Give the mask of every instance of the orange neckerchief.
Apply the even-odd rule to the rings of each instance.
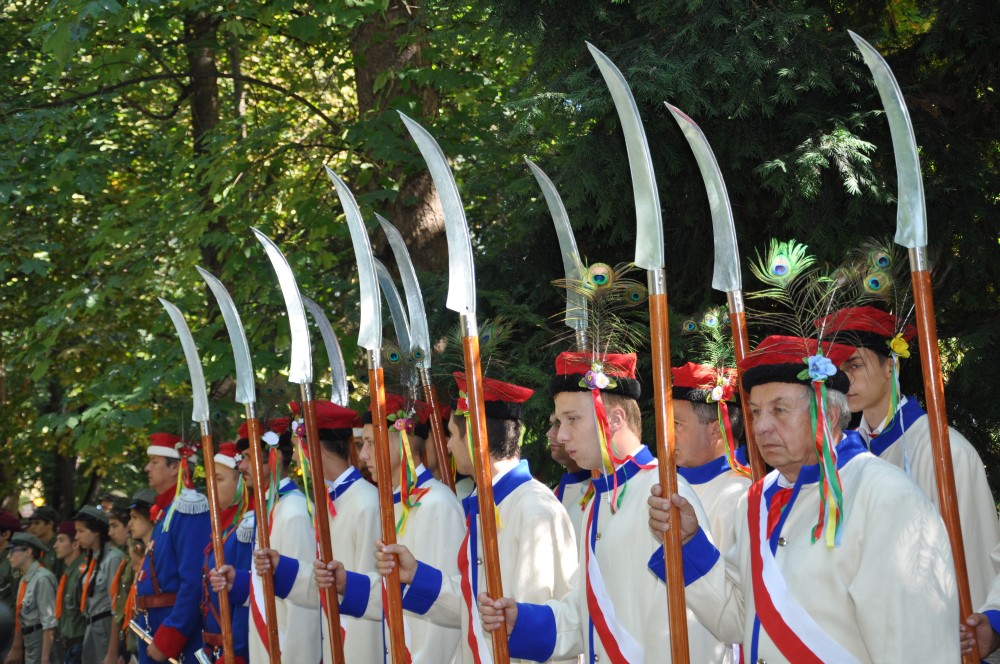
[[[67,574],[63,573],[59,582],[57,592],[55,614],[57,621],[61,618],[63,610],[64,600],[64,594],[67,578]]]
[[[120,563],[115,575],[110,590],[112,608],[117,602],[119,587],[123,571],[128,563],[128,561],[124,560]]]
[[[26,578],[22,578],[20,582],[16,603],[15,626],[15,630],[20,627],[20,614],[26,590],[27,582]]]
[[[87,570],[84,576],[83,589],[80,607],[80,611],[85,614],[85,607],[90,583],[93,577],[96,560],[92,553]]]
[[[127,635],[129,630],[129,626],[135,614],[135,603],[137,583],[132,583],[128,596],[127,596],[121,630],[123,635]]]

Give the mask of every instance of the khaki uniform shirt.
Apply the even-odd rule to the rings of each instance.
[[[81,579],[87,568],[86,556],[80,556],[68,564],[64,576],[66,580],[62,585],[62,612],[58,620],[58,635],[64,646],[82,640],[87,627],[86,618],[80,610],[82,595],[82,586]]]

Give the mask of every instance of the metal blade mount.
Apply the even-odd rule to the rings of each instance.
[[[410,351],[418,367],[430,371],[431,367],[430,339],[425,307],[416,273],[401,233],[388,220],[376,213],[376,217],[385,233],[396,260],[403,286],[404,295],[409,315]]]
[[[714,266],[712,287],[723,292],[729,292],[742,290],[740,262],[734,220],[725,182],[715,155],[702,130],[692,119],[675,106],[667,103],[667,107],[677,122],[694,153],[708,194],[714,234]]]
[[[239,314],[231,297],[222,282],[209,272],[200,267],[195,266],[211,290],[220,308],[230,339],[235,361],[236,373],[236,394],[235,399],[238,403],[245,404],[255,403],[255,378],[248,344]]]
[[[207,393],[203,369],[196,346],[187,323],[181,311],[173,304],[162,298],[158,298],[170,317],[178,335],[188,367],[191,382],[193,403],[192,420],[201,423],[209,421],[209,411]]]
[[[303,296],[303,303],[321,334],[331,370],[331,380],[332,386],[331,401],[339,406],[348,407],[349,403],[349,393],[347,385],[346,368],[338,339],[327,316],[320,306],[310,298]]]
[[[410,328],[404,304],[390,273],[384,265],[379,260],[374,259],[376,273],[382,295],[388,305],[395,332],[398,345],[401,351],[408,355],[411,350]]]
[[[475,314],[476,308],[474,263],[470,236],[464,209],[453,173],[443,152],[435,139],[423,127],[401,112],[400,116],[427,163],[441,202],[445,221],[449,260],[449,287],[446,305],[448,309],[464,314]]]
[[[373,255],[366,227],[359,207],[352,193],[344,181],[335,174],[329,167],[325,166],[326,173],[334,185],[346,216],[358,267],[360,302],[360,315],[358,345],[370,351],[379,351],[382,343],[382,328],[380,295],[375,271]]]
[[[872,74],[883,104],[890,129],[896,166],[898,185],[897,223],[895,241],[899,244],[908,248],[926,247],[927,241],[926,207],[918,148],[909,112],[898,83],[888,64],[879,52],[864,39],[852,31],[848,31],[861,53]]]
[[[650,149],[635,99],[622,73],[603,52],[588,42],[587,46],[595,60],[611,93],[624,133],[632,179],[637,221],[635,264],[642,269],[653,270],[665,267],[665,256],[662,215]]]
[[[574,281],[582,281],[584,277],[582,263],[569,217],[558,192],[551,180],[533,161],[525,157],[525,161],[531,170],[542,191],[552,218],[557,236],[563,261],[565,278]],[[587,329],[589,316],[587,300],[583,294],[571,288],[566,288],[566,311],[564,321],[567,326],[578,331]]]

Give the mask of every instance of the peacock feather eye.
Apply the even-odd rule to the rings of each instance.
[[[710,312],[705,315],[703,320],[704,324],[710,328],[714,328],[718,326],[719,322],[718,316],[714,312]]]
[[[424,359],[424,354],[423,350],[419,348],[415,348],[412,352],[412,358],[417,361]]]
[[[872,261],[873,265],[879,268],[888,268],[892,263],[892,257],[887,253],[883,251],[877,251],[872,257]]]
[[[724,324],[728,325],[731,323],[730,314],[728,311],[725,311],[722,316]]]
[[[879,271],[875,271],[867,276],[864,283],[866,291],[873,293],[878,293],[884,290],[889,283],[889,278],[886,273]]]
[[[590,285],[594,288],[603,288],[611,284],[614,280],[614,271],[609,265],[602,263],[597,263],[592,265],[588,269],[588,280]]]
[[[687,333],[691,333],[697,331],[697,323],[693,320],[689,319],[682,322],[682,328],[683,332]]]
[[[772,276],[777,277],[783,277],[787,275],[790,269],[790,263],[787,257],[783,255],[779,255],[774,257],[769,269]]]
[[[625,297],[627,302],[632,305],[637,305],[643,303],[647,300],[648,294],[647,289],[640,284],[634,284],[636,285],[629,286],[625,293]]]
[[[400,352],[397,350],[391,350],[387,355],[388,360],[392,363],[398,363],[401,358]]]

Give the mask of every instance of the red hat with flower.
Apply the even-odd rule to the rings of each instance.
[[[523,410],[523,406],[534,393],[532,389],[490,378],[484,377],[481,384],[486,418],[520,420]],[[466,397],[468,387],[465,372],[454,372],[453,374],[460,396],[452,401],[452,411],[468,411],[468,405]]]

